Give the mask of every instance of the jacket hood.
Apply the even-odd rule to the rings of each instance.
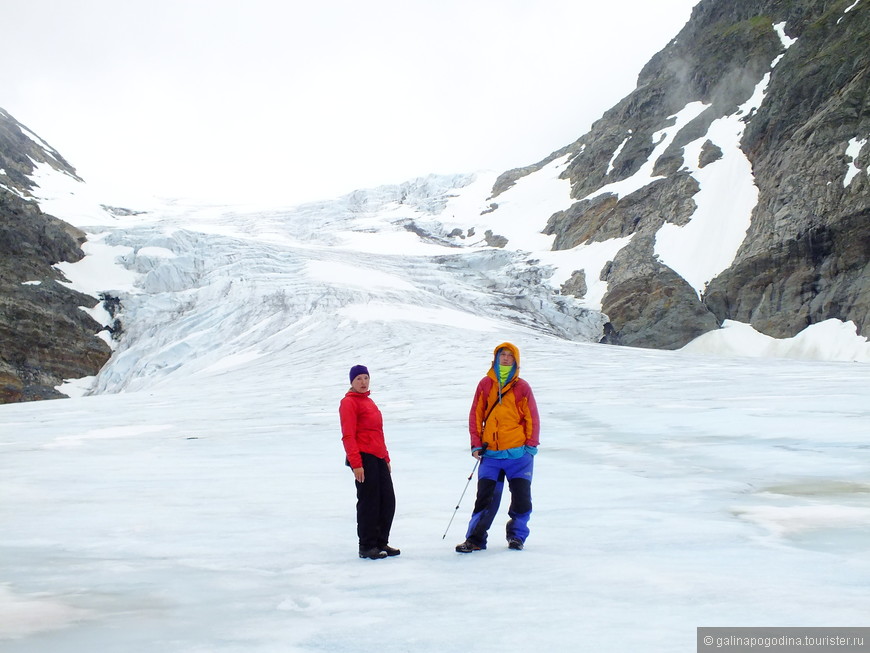
[[[509,385],[519,377],[520,373],[520,353],[518,348],[513,344],[508,342],[504,342],[495,347],[493,354],[493,361],[488,372],[488,376],[498,381],[497,369],[499,352],[503,349],[508,349],[513,355],[515,359],[515,371],[508,384]]]

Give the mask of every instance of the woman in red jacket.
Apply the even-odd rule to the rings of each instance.
[[[368,369],[362,365],[355,365],[349,372],[351,387],[340,403],[339,411],[343,443],[346,454],[346,464],[351,467],[355,478],[357,497],[357,525],[360,558],[377,559],[399,555],[401,551],[388,545],[390,531],[395,511],[395,498],[391,475],[390,459],[384,439],[382,414],[370,397],[369,385],[370,381]]]

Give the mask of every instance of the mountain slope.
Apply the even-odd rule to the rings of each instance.
[[[109,358],[110,349],[106,342],[95,335],[102,326],[78,307],[94,307],[98,301],[63,285],[64,277],[54,266],[60,261],[75,262],[84,256],[81,247],[86,237],[84,232],[42,211],[32,195],[38,191],[37,171],[41,168],[80,182],[73,168],[53,149],[0,108],[0,403],[60,397],[64,396],[55,389],[66,379],[93,376]]]
[[[545,232],[554,236],[555,250],[626,238],[626,242],[605,266],[584,271],[585,286],[599,277],[609,285],[601,307],[611,321],[612,340],[631,345],[676,348],[730,319],[742,322],[778,339],[793,336],[808,326],[832,318],[854,322],[860,335],[870,330],[870,183],[867,176],[870,127],[870,54],[863,45],[870,39],[870,9],[865,2],[784,2],[757,0],[737,3],[704,0],[697,5],[686,28],[640,72],[637,89],[595,123],[589,133],[535,165],[503,174],[493,187],[493,201],[525,176],[533,175],[562,157],[568,162],[560,177],[570,182],[572,203],[551,216]]]

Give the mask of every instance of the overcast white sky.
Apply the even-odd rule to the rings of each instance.
[[[404,181],[421,175],[507,169],[536,162],[585,133],[595,119],[634,88],[639,69],[682,28],[698,0],[356,0],[150,0],[146,2],[111,0],[31,0],[4,3],[5,28],[0,47],[0,105],[61,152],[92,187],[132,187],[140,192],[221,201],[243,201],[255,197],[290,203],[331,198],[356,189]]]

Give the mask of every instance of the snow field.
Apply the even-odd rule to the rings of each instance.
[[[524,375],[532,384],[542,411],[543,433],[533,489],[535,508],[527,550],[513,553],[503,543],[506,502],[494,526],[488,551],[463,556],[455,553],[473,503],[474,481],[445,540],[443,534],[472,466],[465,426],[470,394],[488,362],[495,335],[433,324],[370,322],[342,325],[341,336],[310,331],[311,346],[196,374],[141,391],[3,408],[2,449],[9,470],[0,481],[0,521],[4,526],[0,600],[29,605],[40,629],[23,634],[4,623],[4,651],[85,651],[100,645],[130,651],[350,651],[461,650],[470,640],[487,652],[511,647],[676,650],[690,648],[698,624],[819,625],[860,622],[867,601],[869,517],[856,512],[866,495],[867,366],[830,363],[714,361],[685,354],[631,351],[571,343],[508,326],[499,334],[520,345]],[[397,559],[365,562],[356,558],[353,483],[342,461],[336,406],[346,387],[346,368],[362,360],[372,370],[373,396],[384,413],[399,504],[391,542],[404,551]]]

